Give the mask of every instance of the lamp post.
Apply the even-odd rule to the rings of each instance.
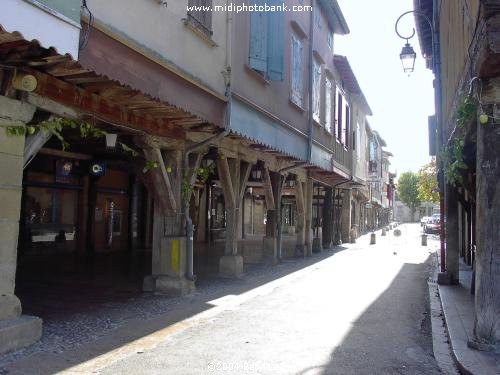
[[[435,77],[435,97],[436,119],[437,125],[439,129],[438,136],[438,147],[443,146],[444,136],[444,128],[442,123],[441,106],[441,67],[439,43],[439,35],[437,30],[430,18],[423,12],[416,10],[410,10],[400,15],[396,21],[395,26],[395,31],[398,36],[406,41],[400,56],[403,66],[404,72],[409,73],[413,72],[416,55],[408,40],[414,37],[416,32],[414,28],[411,35],[407,36],[401,35],[398,30],[399,21],[405,16],[412,13],[417,16],[423,18],[427,23],[431,31],[432,43],[432,67]],[[440,234],[440,266],[441,272],[445,272],[445,240],[444,213],[445,185],[443,167],[443,162],[439,157],[439,152],[437,152],[438,158],[438,172],[437,176],[439,188],[440,200],[440,219],[442,224]],[[433,9],[436,9],[436,0],[433,0]],[[434,19],[438,16],[434,10]]]

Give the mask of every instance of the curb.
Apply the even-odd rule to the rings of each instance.
[[[453,375],[457,375],[461,373],[456,366],[459,364],[452,352],[451,342],[449,338],[445,317],[443,310],[442,303],[437,282],[438,266],[438,260],[437,253],[433,253],[432,256],[431,272],[428,280],[429,296],[430,312],[432,332],[433,348],[434,356],[438,365],[444,374]]]

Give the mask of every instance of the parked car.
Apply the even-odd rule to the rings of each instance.
[[[435,218],[433,217],[429,222],[425,224],[423,228],[424,232],[424,233],[431,234],[439,234],[441,230],[441,223],[439,218]]]
[[[427,216],[423,216],[420,221],[420,224],[423,228],[427,222],[428,223],[431,219],[431,217]]]

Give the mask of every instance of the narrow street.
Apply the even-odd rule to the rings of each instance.
[[[245,295],[224,297],[215,302],[224,307],[223,312],[172,337],[151,350],[131,355],[104,369],[103,374],[130,373],[235,373],[302,374],[325,373],[348,374],[428,374],[440,372],[432,356],[432,343],[428,318],[427,260],[429,256],[428,248],[419,247],[419,225],[404,225],[402,229],[403,237],[379,237],[377,246],[369,246],[367,236],[362,237],[357,244],[303,270],[249,292],[256,297],[248,300]]]
[[[62,355],[75,366],[61,367],[61,363],[50,366],[51,361],[62,361],[61,356],[43,358],[44,366],[70,373],[137,374],[261,373],[268,374],[433,374],[441,373],[432,355],[432,339],[430,330],[427,281],[431,250],[438,242],[430,238],[428,247],[420,246],[420,228],[418,224],[401,225],[402,237],[394,237],[392,230],[385,238],[377,231],[377,244],[369,246],[369,235],[361,236],[356,243],[321,255],[316,263],[239,294],[229,294],[208,302],[211,308],[195,315],[189,311],[197,303],[198,297],[189,297],[177,307],[175,315],[184,317],[174,324],[146,333],[149,328],[147,322],[143,323],[144,336],[125,342],[120,332],[110,334],[116,341],[121,339],[123,345],[107,352],[101,350],[100,355],[89,356],[88,353],[106,346],[98,342],[77,350],[81,356],[79,360],[69,354]],[[23,370],[14,364],[10,369],[14,374]],[[30,365],[37,360],[35,355]]]

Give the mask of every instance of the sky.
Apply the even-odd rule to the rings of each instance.
[[[350,34],[343,36],[335,36],[335,53],[343,55],[347,57],[373,113],[368,119],[372,128],[378,131],[387,144],[386,150],[395,154],[391,161],[391,171],[400,174],[407,171],[417,172],[422,166],[430,161],[428,150],[428,116],[434,114],[433,75],[431,71],[425,68],[425,62],[421,54],[417,35],[410,41],[417,54],[414,73],[410,76],[404,73],[399,56],[405,41],[397,36],[394,30],[395,21],[405,11],[413,9],[413,0],[338,0],[350,30]],[[411,34],[414,23],[414,15],[408,14],[400,21],[398,29],[402,35]]]

